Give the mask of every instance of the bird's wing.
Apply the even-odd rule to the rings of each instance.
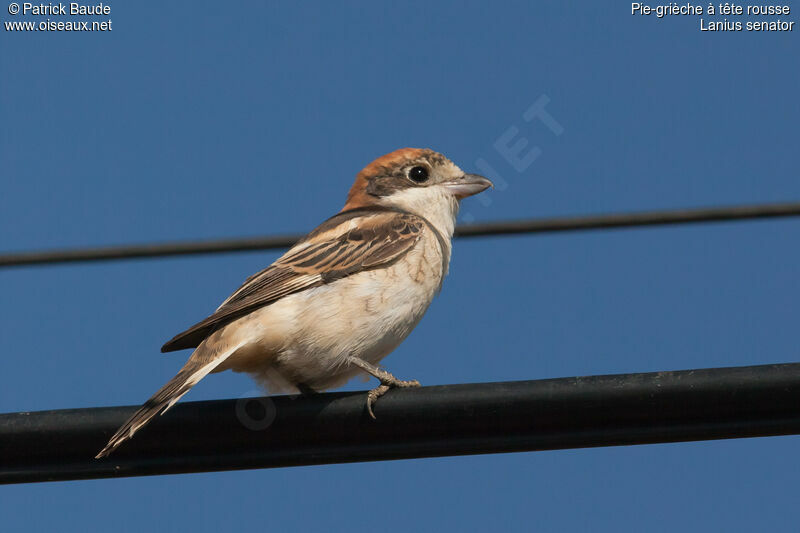
[[[418,242],[427,223],[424,219],[413,214],[391,210],[357,209],[334,216],[316,229],[268,267],[252,276],[218,308],[214,314],[171,339],[160,350],[166,352],[196,347],[216,329],[258,308],[272,303],[290,294],[329,283],[358,272],[386,265],[402,257]]]

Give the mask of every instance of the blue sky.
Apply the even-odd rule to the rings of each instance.
[[[797,33],[700,32],[697,17],[631,17],[629,4],[591,2],[315,3],[177,2],[111,2],[113,30],[106,33],[0,32],[0,251],[306,232],[340,208],[354,174],[374,157],[403,146],[430,147],[445,153],[467,171],[479,172],[479,158],[493,167],[505,185],[462,206],[462,220],[480,221],[800,199],[797,152],[800,82]],[[5,531],[161,531],[458,530],[557,531],[792,530],[800,519],[797,503],[797,436],[729,441],[466,457],[0,487],[0,509]],[[433,385],[798,361],[798,281],[800,220],[785,220],[458,241],[443,292],[410,338],[383,362],[395,375]],[[0,412],[141,403],[178,369],[187,354],[159,354],[161,343],[213,310],[244,278],[275,259],[277,252],[0,270]],[[186,400],[257,395],[256,386],[244,376],[223,374],[201,382]],[[540,150],[534,161],[514,167],[495,145],[504,134]],[[543,97],[562,134],[522,114]]]

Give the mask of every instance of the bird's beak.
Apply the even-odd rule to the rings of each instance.
[[[490,187],[493,187],[493,183],[488,179],[482,176],[474,174],[466,174],[454,180],[442,183],[442,184],[448,191],[459,199],[459,200],[479,193]]]

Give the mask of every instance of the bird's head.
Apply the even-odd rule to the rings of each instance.
[[[451,211],[453,217],[457,209],[459,200],[478,193],[492,186],[492,182],[484,177],[473,174],[467,174],[442,154],[427,149],[403,148],[377,158],[358,173],[349,194],[343,210],[347,210],[378,205],[398,208],[429,217],[444,209]]]

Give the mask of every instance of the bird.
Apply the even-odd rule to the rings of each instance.
[[[172,338],[160,350],[166,352],[195,348],[185,365],[121,426],[95,458],[105,458],[156,416],[167,411],[206,375],[227,370],[247,373],[270,392],[314,393],[342,386],[354,376],[375,377],[381,383],[367,393],[366,410],[375,419],[373,404],[392,387],[419,387],[418,380],[401,380],[377,365],[409,335],[426,312],[449,270],[451,246],[460,201],[493,186],[489,178],[464,172],[447,157],[430,149],[402,148],[375,159],[358,173],[341,210],[314,229],[268,267],[251,276],[208,317]]]

